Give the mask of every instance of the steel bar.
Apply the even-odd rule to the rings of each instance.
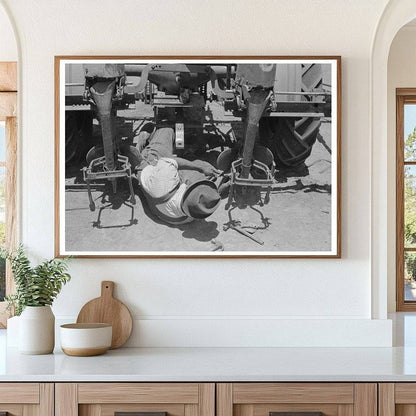
[[[232,229],[249,238],[257,243],[261,245],[265,244],[264,243],[262,240],[258,239],[248,232],[243,229],[239,226],[234,225],[230,225],[230,229]]]
[[[321,118],[325,116],[325,114],[324,113],[312,112],[307,113],[303,112],[297,112],[299,113],[293,112],[273,112],[273,111],[267,114],[267,115],[271,117],[290,117],[295,118],[312,117]]]
[[[333,94],[329,92],[319,92],[315,91],[309,92],[299,92],[293,91],[287,92],[277,91],[279,92],[274,92],[275,95],[298,95],[317,96],[330,96]]]

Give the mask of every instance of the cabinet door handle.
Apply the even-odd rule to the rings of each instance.
[[[269,412],[269,416],[324,416],[322,412],[312,412],[314,411],[308,412],[300,412],[294,411],[292,412]]]
[[[142,412],[138,411],[140,412],[116,412],[115,411],[114,416],[167,416],[167,412]],[[0,416],[2,416],[1,413]]]

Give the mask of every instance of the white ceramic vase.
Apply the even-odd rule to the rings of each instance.
[[[23,354],[48,354],[53,352],[55,339],[55,335],[54,331],[55,327],[55,318],[50,306],[27,306],[25,308],[20,316],[19,323],[19,351]]]

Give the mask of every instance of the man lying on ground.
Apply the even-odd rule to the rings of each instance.
[[[146,197],[150,210],[160,219],[171,224],[182,224],[198,219],[206,218],[216,210],[220,202],[220,196],[215,184],[206,178],[218,176],[221,172],[209,163],[201,160],[190,161],[173,155],[174,133],[173,128],[160,128],[152,133],[146,146],[141,151],[141,160],[136,168],[140,185]]]

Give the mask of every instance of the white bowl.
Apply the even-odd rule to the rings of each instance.
[[[76,356],[90,356],[103,354],[111,347],[112,335],[112,327],[110,324],[100,323],[75,323],[69,324],[61,325],[60,330],[61,348],[67,355]]]

